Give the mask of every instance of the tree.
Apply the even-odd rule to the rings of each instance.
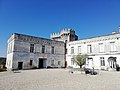
[[[0,65],[5,65],[6,63],[6,58],[2,57],[0,57]]]
[[[6,58],[2,57],[0,57],[0,71],[6,71],[6,67],[5,66],[6,62]]]
[[[74,60],[76,64],[80,66],[81,69],[82,67],[85,63],[87,57],[88,59],[88,55],[86,54],[82,55],[78,55],[74,57]]]

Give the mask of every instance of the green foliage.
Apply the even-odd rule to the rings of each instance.
[[[0,58],[0,65],[5,65],[6,63],[6,58]]]
[[[6,62],[6,58],[0,57],[0,73],[2,71],[6,71],[6,67],[5,66]]]
[[[74,60],[76,64],[80,66],[81,69],[82,65],[84,65],[86,60],[87,57],[88,59],[88,55],[86,54],[82,55],[78,55],[74,57]]]

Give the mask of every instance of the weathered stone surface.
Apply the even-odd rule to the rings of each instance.
[[[43,67],[48,67],[46,66],[55,67],[64,67],[64,43],[59,41],[55,41],[53,40],[47,39],[36,37],[26,35],[18,34],[17,35],[16,33],[12,35],[8,41],[8,47],[9,45],[8,50],[7,59],[7,63],[6,65],[8,69],[17,68],[19,67],[18,62],[23,62],[22,67],[22,69],[25,69],[37,67],[38,69],[39,65],[39,59],[44,59],[42,63],[43,63]],[[34,44],[34,50],[31,54],[30,49],[30,44]],[[42,45],[46,46],[45,47],[45,53],[42,53]],[[33,60],[32,65],[31,67],[30,65],[30,60]],[[51,61],[54,60],[54,65],[51,65]],[[52,55],[52,47],[54,47],[54,52]],[[58,66],[58,62],[60,62],[59,64]]]
[[[42,38],[36,37],[20,34],[16,34],[16,33],[11,36],[8,41],[8,48],[7,61],[6,66],[9,68],[18,68],[22,63],[22,65],[24,69],[37,67],[38,69],[40,65],[40,63],[39,59],[41,60],[42,58],[43,67],[64,67],[65,65],[65,60],[67,61],[66,66],[78,67],[74,62],[74,66],[73,64],[72,59],[75,55],[82,54],[88,54],[89,58],[86,61],[86,66],[84,67],[91,68],[108,70],[112,68],[112,69],[116,69],[116,65],[120,66],[120,32],[115,32],[111,34],[100,36],[89,38],[78,40],[76,39],[78,39],[76,35],[74,30],[70,29],[65,29],[60,32],[61,33],[55,34],[51,34],[51,39],[53,40]],[[34,52],[32,53],[30,53],[30,44],[34,44]],[[45,53],[42,53],[42,47],[45,46]],[[52,46],[54,49],[54,54],[52,54]],[[33,60],[32,65],[30,65],[30,60]],[[19,61],[21,64],[18,65]],[[67,55],[66,53],[67,51]]]
[[[78,40],[78,36],[76,35],[74,30],[69,28],[67,29],[60,30],[62,31],[56,34],[56,33],[51,34],[51,38],[52,40],[63,41],[66,43],[66,42]]]

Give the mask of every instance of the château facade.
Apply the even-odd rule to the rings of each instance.
[[[11,69],[22,69],[39,68],[56,67],[64,67],[65,57],[64,59],[65,55],[64,42],[52,40],[38,37],[31,36],[20,34],[15,33],[9,38],[8,43],[7,56],[7,60],[6,65],[7,69],[13,70]]]
[[[38,37],[31,36],[20,34],[14,33],[8,40],[7,60],[6,65],[8,69],[18,68],[19,69],[23,69],[38,68],[57,67],[72,67],[76,68],[78,67],[74,61],[74,56],[79,55],[87,54],[89,56],[87,57],[85,67],[87,68],[91,68],[107,70],[112,70],[116,69],[116,66],[120,67],[120,26],[119,28],[119,32],[114,32],[111,34],[94,37],[90,38],[82,39],[78,40],[78,37],[73,29],[63,29],[61,32],[57,33],[51,34],[51,39],[47,39]]]
[[[90,57],[86,60],[86,64],[85,67],[87,68],[91,68],[108,70],[115,69],[117,64],[118,67],[120,64],[120,33],[118,32],[119,33],[114,33],[107,35],[100,36],[91,38],[83,39],[71,42],[68,42],[67,45],[68,53],[66,54],[66,58],[68,66],[77,67],[78,67],[74,61],[74,60],[73,56],[86,54]]]

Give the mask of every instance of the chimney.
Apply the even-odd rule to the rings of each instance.
[[[120,33],[120,26],[118,26],[118,29]]]

